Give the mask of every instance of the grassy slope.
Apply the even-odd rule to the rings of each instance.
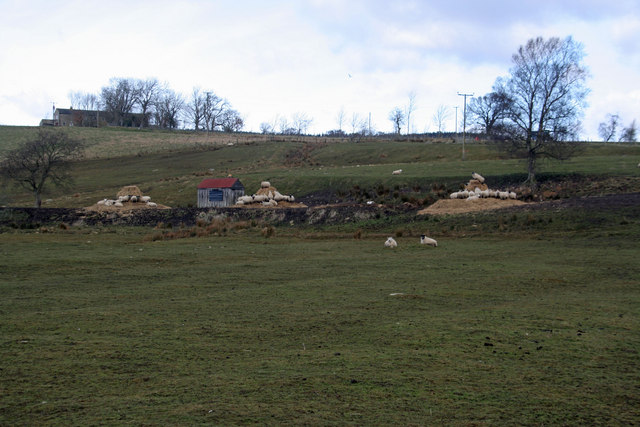
[[[399,250],[383,250],[383,236],[368,235],[364,240],[280,231],[277,237],[264,240],[254,228],[226,236],[143,243],[140,229],[58,231],[52,234],[0,234],[1,331],[0,364],[0,425],[129,423],[154,425],[212,423],[220,425],[261,424],[417,425],[434,424],[605,425],[632,424],[640,421],[639,319],[640,293],[636,243],[640,225],[627,226],[624,234],[616,224],[553,238],[520,232],[501,237],[441,238],[438,249],[420,247],[415,237],[399,238]]]
[[[87,206],[102,198],[111,197],[124,185],[138,185],[155,200],[171,206],[184,206],[195,203],[197,183],[209,172],[212,176],[234,175],[242,180],[248,192],[257,191],[260,181],[268,179],[282,192],[303,195],[315,191],[328,189],[348,191],[356,185],[362,188],[387,187],[427,188],[436,182],[455,188],[468,179],[471,171],[479,171],[496,182],[513,175],[517,183],[526,168],[521,161],[504,158],[485,145],[467,144],[467,161],[460,161],[461,148],[458,144],[374,141],[358,143],[333,142],[322,137],[303,142],[290,138],[277,142],[268,142],[262,135],[234,135],[105,128],[99,129],[72,128],[71,134],[87,143],[88,159],[77,164],[74,170],[75,184],[69,189],[50,188],[45,197],[54,199],[45,206],[76,207]],[[542,173],[614,175],[619,176],[640,176],[640,170],[636,167],[640,154],[640,146],[591,144],[583,154],[567,162],[543,161],[538,170]],[[0,127],[0,152],[35,132],[35,128]],[[14,205],[32,205],[32,195],[9,187],[5,192],[5,202]],[[391,176],[391,171],[400,168],[405,172],[399,176]]]

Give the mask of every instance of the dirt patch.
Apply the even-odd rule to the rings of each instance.
[[[418,214],[421,215],[428,214],[435,215],[456,214],[489,210],[501,209],[510,207],[526,205],[526,203],[518,200],[510,199],[505,200],[492,198],[480,198],[475,200],[461,199],[443,199],[438,201],[426,208],[419,211]]]

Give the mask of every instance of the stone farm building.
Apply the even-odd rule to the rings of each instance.
[[[244,185],[236,178],[218,178],[214,179],[204,179],[198,186],[198,207],[225,207],[234,205],[239,197],[244,195]]]
[[[70,109],[56,108],[53,113],[53,120],[43,119],[40,123],[41,126],[82,126],[86,127],[111,126],[140,127],[141,123],[147,125],[144,115],[137,113],[130,113],[126,114],[121,117],[117,117],[112,112],[96,110],[87,110],[68,108]]]

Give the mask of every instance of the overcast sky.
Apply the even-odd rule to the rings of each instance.
[[[52,104],[68,109],[70,91],[99,93],[112,77],[156,78],[187,97],[196,86],[224,97],[244,116],[247,130],[259,131],[260,123],[301,112],[313,119],[310,132],[319,133],[338,128],[336,115],[342,107],[349,121],[354,113],[371,118],[376,131],[392,131],[389,112],[394,106],[405,107],[411,92],[416,92],[412,128],[418,132],[438,130],[432,119],[438,107],[444,104],[452,113],[446,130],[454,131],[454,106],[461,118],[463,101],[458,92],[483,95],[490,91],[495,79],[509,72],[512,54],[531,37],[572,37],[585,46],[585,63],[591,72],[589,106],[585,113],[583,139],[598,139],[597,127],[608,113],[619,113],[625,127],[640,116],[640,2],[636,0],[494,0],[474,1],[452,0],[411,1],[373,0],[194,0],[62,1],[0,0],[0,125],[37,125],[41,118],[51,118]]]

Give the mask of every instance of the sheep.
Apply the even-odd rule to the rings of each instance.
[[[509,192],[509,198],[511,199],[515,199],[517,198],[517,194],[514,192]]]
[[[394,170],[392,173],[392,175],[399,175],[404,171],[401,169],[397,169],[399,170]]]
[[[131,196],[130,198],[130,202],[135,203],[138,201],[138,197],[134,195],[135,196]]]
[[[281,201],[285,200],[285,196],[280,193],[280,192],[276,190],[274,193],[273,198],[276,201]]]
[[[124,206],[122,202],[120,201],[115,201],[113,204],[113,206],[118,207],[122,207]]]
[[[490,190],[486,189],[488,190],[485,190],[481,191],[480,196],[480,197],[485,198],[491,197],[490,196]]]
[[[261,184],[261,188],[267,188],[271,187],[271,185],[269,181],[262,181]]]
[[[113,200],[105,200],[104,205],[107,206],[112,206],[114,202]]]
[[[466,198],[470,195],[468,190],[464,190],[460,192],[458,192],[458,198]]]
[[[476,200],[480,198],[480,196],[476,194],[470,196],[465,200],[469,201]]]
[[[420,244],[423,244],[435,247],[439,246],[438,245],[436,240],[432,238],[427,237],[426,235],[422,234],[420,238]]]
[[[267,200],[268,199],[266,195],[253,195],[253,201],[258,202],[263,202]]]
[[[498,192],[498,196],[501,200],[505,200],[509,198],[509,192],[504,191],[500,191]]]
[[[146,203],[150,201],[151,199],[151,197],[149,196],[143,196],[139,199],[143,202]]]
[[[108,199],[104,199],[99,201],[98,200],[97,205],[105,205],[105,203],[107,200]]]
[[[458,194],[458,192],[454,192],[450,194],[450,199],[457,199],[458,197],[459,192]]]
[[[481,183],[484,183],[485,179],[484,177],[479,174],[475,172],[473,172],[472,175],[473,178],[477,180]]]
[[[476,187],[474,190],[475,195],[481,196],[480,195],[482,191],[479,187]]]
[[[254,201],[252,196],[240,196],[238,199],[238,203],[247,204],[251,203]]]
[[[397,247],[397,242],[391,237],[387,237],[389,238],[385,241],[384,246],[387,247],[393,248]]]
[[[146,205],[149,207],[157,207],[157,203],[149,201],[147,203],[146,201]]]

